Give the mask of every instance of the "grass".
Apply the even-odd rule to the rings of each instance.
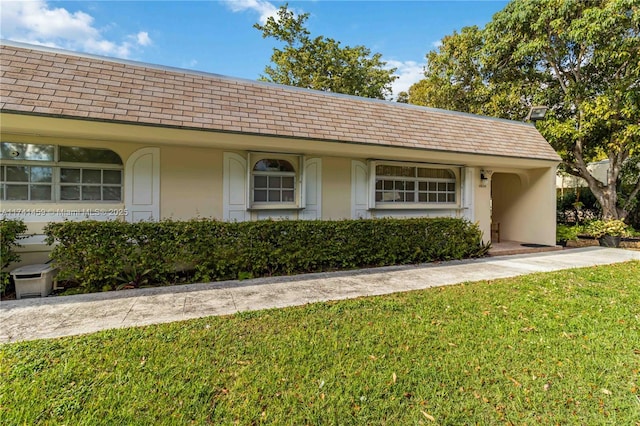
[[[170,324],[102,332],[85,336],[0,345],[0,424],[167,424],[404,425],[517,424],[640,425],[640,261],[623,264],[550,273],[384,296],[201,319]]]

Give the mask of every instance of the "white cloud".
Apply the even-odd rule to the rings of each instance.
[[[414,61],[405,61],[387,60],[387,65],[391,68],[397,68],[395,75],[399,77],[392,83],[393,98],[396,99],[400,92],[407,92],[410,86],[424,78],[424,70],[427,63],[418,63]]]
[[[23,42],[86,52],[122,57],[129,57],[134,49],[150,45],[152,41],[147,32],[141,32],[127,36],[124,41],[119,42],[106,39],[101,30],[95,27],[94,18],[83,11],[71,12],[63,8],[57,8],[48,4],[46,0],[36,0],[32,1],[1,1],[0,28],[2,38]]]
[[[242,12],[247,10],[251,10],[260,14],[260,21],[263,25],[269,17],[276,17],[278,9],[277,7],[268,1],[264,0],[221,0],[232,12]]]
[[[435,41],[431,43],[432,47],[433,47],[437,49],[441,47],[443,43],[442,42],[441,40],[436,40],[438,41]]]
[[[141,46],[149,46],[152,42],[148,32],[139,32],[136,36],[136,42]]]

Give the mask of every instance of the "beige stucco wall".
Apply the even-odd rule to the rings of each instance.
[[[485,242],[491,241],[491,186],[490,181],[483,184],[480,178],[481,174],[481,168],[474,168],[473,175],[474,173],[474,189],[473,187],[474,199],[473,208],[474,212],[473,219],[478,225],[483,234],[483,238]]]
[[[137,126],[108,123],[2,114],[2,141],[110,148],[119,154],[125,164],[131,154],[144,147],[158,147],[160,151],[160,214],[162,218],[185,219],[196,217],[223,218],[223,152],[235,152],[246,157],[248,151],[278,152],[322,159],[322,218],[327,219],[342,219],[351,217],[351,160],[355,159],[365,162],[370,159],[447,164],[472,170],[472,200],[468,210],[459,209],[455,215],[468,216],[480,226],[486,241],[490,239],[492,181],[482,187],[479,171],[483,168],[494,170],[493,192],[503,196],[494,207],[494,220],[502,222],[502,238],[544,244],[555,244],[555,163],[547,161],[419,150],[404,148],[256,136]],[[47,208],[84,209],[88,205],[80,203],[13,203],[4,202],[1,208],[19,207],[32,209]],[[40,233],[49,219],[32,217],[27,220],[30,232]],[[46,252],[46,247],[31,245],[33,249],[37,248],[41,254],[25,254],[25,261]],[[124,208],[124,202],[117,204],[100,204],[99,208]],[[424,213],[429,216],[441,215],[435,210]],[[509,174],[514,174],[520,179],[511,179]]]
[[[492,177],[493,221],[500,223],[501,239],[506,240],[551,245],[555,245],[555,174],[553,169],[538,169],[515,172],[511,171],[496,171]]]
[[[223,150],[185,147],[165,147],[160,149],[160,170],[161,186],[160,201],[161,205],[160,210],[161,217],[165,219],[185,220],[197,217],[222,219],[223,213],[222,201],[223,157]]]
[[[491,183],[492,199],[492,218],[494,222],[500,225],[501,240],[526,241],[517,236],[521,233],[517,226],[522,225],[520,220],[516,218],[518,211],[520,202],[525,188],[523,188],[523,179],[526,185],[527,176],[523,176],[513,173],[498,173],[493,174]]]
[[[324,157],[322,160],[322,218],[327,219],[334,220],[351,218],[351,159],[347,158],[329,157]]]

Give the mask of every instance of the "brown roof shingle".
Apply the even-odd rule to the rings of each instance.
[[[558,155],[534,127],[528,124],[479,116],[277,85],[229,78],[210,74],[152,66],[144,64],[77,54],[4,41],[1,46],[0,109],[5,112],[18,112],[169,126],[357,143],[364,143],[434,150],[559,161]]]

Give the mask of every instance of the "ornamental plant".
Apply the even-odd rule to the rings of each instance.
[[[27,227],[23,221],[18,219],[10,219],[2,218],[0,221],[0,251],[1,269],[4,269],[12,263],[20,260],[20,256],[15,250],[16,247],[20,247],[18,240],[26,237],[22,234],[26,233]],[[5,272],[0,272],[0,293],[4,293],[10,281],[9,273]]]
[[[382,219],[327,221],[287,221],[223,222],[206,219],[133,223],[114,221],[68,221],[49,224],[45,230],[49,244],[56,243],[51,253],[53,264],[59,268],[59,275],[75,281],[88,291],[110,290],[118,288],[159,285],[180,282],[198,282],[327,271],[402,264],[410,264],[484,256],[491,245],[484,243],[478,226],[462,219],[444,218],[421,218],[417,219]]]
[[[563,241],[574,241],[578,240],[578,235],[581,228],[580,226],[569,226],[561,224],[558,224],[556,228],[556,241],[562,242]]]
[[[618,236],[622,237],[627,235],[627,225],[621,220],[595,220],[590,222],[586,229],[587,233],[592,236],[596,238],[600,238],[606,235],[614,236]]]

